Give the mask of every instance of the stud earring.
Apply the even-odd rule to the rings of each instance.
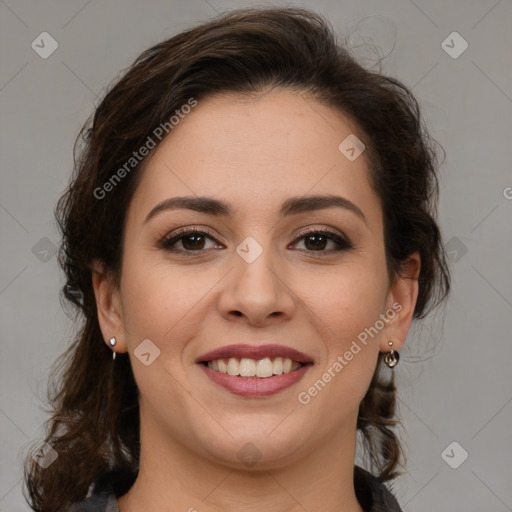
[[[109,341],[110,346],[113,347],[116,345],[117,341],[115,337],[111,337]],[[112,357],[114,361],[116,357],[116,352],[114,349],[113,352]]]
[[[392,369],[393,368],[398,364],[399,360],[399,356],[398,352],[391,349],[391,351],[386,353],[384,360],[387,366]],[[392,346],[393,345],[393,341],[389,341],[387,345]]]

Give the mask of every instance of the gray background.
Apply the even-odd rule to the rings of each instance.
[[[512,195],[511,150],[512,78],[512,4],[510,0],[451,1],[405,0],[395,1],[313,0],[287,4],[312,8],[326,15],[342,36],[346,36],[352,46],[374,42],[384,58],[382,71],[395,76],[411,87],[422,105],[427,124],[448,155],[441,169],[440,221],[453,268],[453,294],[445,309],[411,332],[397,369],[401,416],[405,427],[400,431],[408,453],[407,473],[393,485],[404,512],[440,511],[497,512],[512,510],[511,442],[512,390],[510,374],[512,313],[511,232]],[[146,47],[231,8],[262,5],[287,5],[283,2],[240,2],[216,0],[149,1],[79,0],[52,1],[0,0],[1,103],[0,276],[0,306],[1,330],[0,430],[2,437],[0,492],[0,510],[12,512],[29,510],[21,494],[21,462],[26,446],[42,435],[43,410],[49,366],[68,345],[74,325],[61,308],[57,294],[63,281],[53,254],[59,238],[51,212],[69,177],[72,166],[72,146],[79,129],[93,109],[103,88]],[[56,51],[44,60],[30,45],[45,30],[59,43]],[[441,43],[456,30],[470,46],[457,59],[447,53]],[[363,64],[372,66],[372,52],[357,50]],[[461,50],[461,40],[447,38],[452,53]],[[470,455],[462,464],[464,449]],[[454,441],[459,444],[445,450]]]

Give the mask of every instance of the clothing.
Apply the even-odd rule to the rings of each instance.
[[[362,468],[355,466],[354,471],[354,483],[356,496],[364,512],[402,512],[395,498],[388,488],[376,477]],[[72,505],[68,508],[67,512],[119,512],[116,496],[111,483],[107,478],[98,483],[98,485],[92,485],[87,498],[83,501]]]

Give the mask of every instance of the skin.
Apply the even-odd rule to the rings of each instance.
[[[276,89],[248,98],[221,94],[200,101],[156,150],[147,164],[127,213],[120,288],[98,262],[93,277],[99,320],[106,344],[115,335],[117,353],[128,352],[140,392],[141,456],[139,475],[131,490],[119,499],[120,512],[134,512],[148,508],[163,511],[320,511],[363,512],[354,494],[353,475],[358,407],[373,376],[379,351],[400,350],[409,329],[418,292],[419,256],[414,253],[405,268],[409,277],[390,279],[386,270],[381,204],[369,181],[365,154],[350,162],[337,147],[351,132],[364,140],[353,123],[339,113],[296,91]],[[203,353],[233,343],[289,345],[311,356],[315,363],[299,383],[268,397],[247,398],[234,395],[212,383],[193,360]],[[297,395],[311,386],[347,351],[360,332],[374,324],[395,302],[403,307],[306,406],[298,402]],[[300,213],[281,218],[277,212],[286,198],[332,193],[351,200],[364,214],[365,221],[349,209],[338,207]],[[150,211],[165,198],[185,196],[209,196],[232,204],[233,216],[219,217],[186,209],[166,210],[143,222]],[[193,254],[190,237],[173,244],[181,253],[172,253],[158,246],[160,239],[182,227],[208,230],[215,238],[199,243],[200,254]],[[350,239],[355,248],[337,251],[333,240],[314,246],[310,239],[296,236],[304,228],[315,230],[330,229]],[[151,339],[161,353],[149,366],[142,365],[133,352],[144,339]],[[248,235],[256,239],[264,252],[249,264],[235,250]],[[258,448],[260,459],[250,468],[236,456],[248,441]]]

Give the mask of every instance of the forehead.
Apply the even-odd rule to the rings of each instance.
[[[154,204],[172,196],[187,195],[213,196],[230,203],[237,215],[256,214],[276,214],[286,197],[318,194],[341,194],[356,203],[362,203],[366,209],[374,207],[378,200],[369,184],[365,153],[351,162],[339,149],[340,143],[350,136],[361,137],[356,126],[345,116],[296,91],[278,89],[264,94],[248,97],[231,94],[213,96],[201,101],[175,125],[147,163],[130,208],[138,215],[147,214]]]

